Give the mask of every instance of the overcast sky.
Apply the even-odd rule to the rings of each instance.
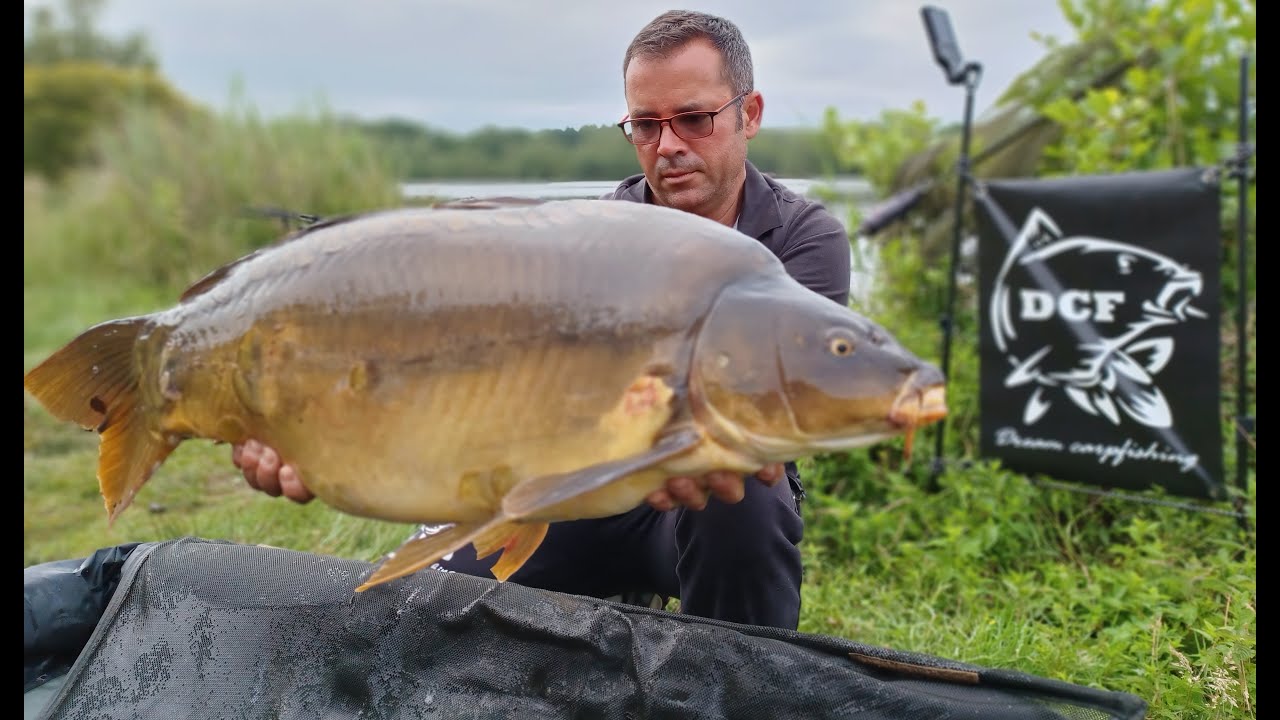
[[[318,100],[337,111],[369,118],[398,117],[461,133],[486,125],[534,128],[560,128],[616,122],[625,111],[620,62],[628,42],[645,23],[668,8],[683,7],[723,15],[738,24],[753,51],[758,89],[765,95],[765,125],[816,125],[830,106],[846,118],[871,119],[887,108],[904,108],[914,100],[924,100],[929,114],[949,122],[963,117],[964,89],[948,85],[932,58],[920,15],[922,3],[903,0],[711,0],[683,5],[647,0],[616,2],[508,0],[108,0],[99,25],[109,35],[135,30],[146,33],[167,77],[186,94],[215,107],[226,107],[238,81],[248,102],[266,115],[315,105]],[[1044,48],[1030,37],[1033,31],[1071,41],[1073,32],[1053,0],[935,0],[949,15],[963,54],[984,67],[974,112],[981,114],[1014,77],[1043,57]]]

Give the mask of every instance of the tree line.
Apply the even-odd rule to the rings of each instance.
[[[618,179],[638,172],[634,149],[614,125],[587,125],[577,128],[530,130],[514,128],[487,127],[465,134],[451,133],[407,120],[360,121],[354,119],[347,121],[371,136],[394,164],[400,176],[415,179],[452,178],[497,179],[592,180]],[[815,128],[765,128],[751,141],[749,156],[761,170],[785,177],[812,177],[836,172],[822,132]]]

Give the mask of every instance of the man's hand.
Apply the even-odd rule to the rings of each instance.
[[[246,480],[251,487],[278,498],[281,494],[298,503],[307,503],[315,496],[304,486],[294,467],[290,465],[281,465],[279,457],[275,450],[252,439],[241,445],[234,445],[232,449],[232,462],[241,469]]]
[[[232,449],[232,462],[241,469],[248,485],[274,497],[284,496],[298,503],[308,503],[315,496],[307,489],[293,466],[281,463],[276,451],[252,439],[241,445],[234,445]],[[741,474],[724,471],[715,471],[699,477],[675,477],[668,479],[665,488],[649,494],[645,501],[656,510],[664,512],[682,505],[694,510],[703,510],[711,495],[728,504],[740,503],[745,493],[745,478]],[[765,466],[755,476],[767,486],[771,487],[785,477],[784,465],[777,463]]]
[[[669,478],[664,489],[650,493],[645,500],[653,509],[664,512],[682,505],[694,510],[705,509],[710,494],[728,505],[742,501],[745,493],[745,479],[741,474],[724,471],[715,471],[697,478],[677,477]],[[773,487],[786,475],[783,464],[775,463],[766,466],[756,473],[756,477],[768,487]]]

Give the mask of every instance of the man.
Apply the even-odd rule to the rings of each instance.
[[[656,18],[638,33],[626,52],[623,69],[628,116],[619,126],[635,148],[642,173],[624,180],[609,198],[668,206],[710,218],[758,239],[781,259],[789,273],[805,285],[843,305],[848,303],[850,251],[844,226],[821,207],[762,175],[747,159],[747,143],[759,130],[765,101],[754,87],[751,54],[737,27],[725,19],[697,12],[671,11]],[[679,598],[682,612],[733,622],[797,629],[802,569],[798,546],[804,531],[798,503],[803,492],[793,463],[764,467],[753,479],[730,473],[713,473],[701,478],[672,478],[643,505],[616,517],[554,523],[540,547],[510,581],[557,591],[601,597],[645,593]],[[253,442],[233,449],[233,460],[256,489],[304,502],[312,497],[291,467],[280,467],[276,453]],[[436,564],[438,569],[487,576],[496,556],[478,561],[470,545]]]

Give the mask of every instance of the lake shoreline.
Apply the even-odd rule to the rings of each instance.
[[[447,180],[409,180],[401,183],[402,193],[406,199],[436,198],[450,200],[487,197],[512,197],[526,199],[545,199],[598,198],[613,191],[621,180],[561,181],[529,180],[507,180],[503,181],[451,179]],[[875,198],[870,183],[860,176],[837,176],[832,178],[777,178],[778,182],[801,195],[818,198],[820,193],[829,192],[838,198],[861,204],[872,202]]]

